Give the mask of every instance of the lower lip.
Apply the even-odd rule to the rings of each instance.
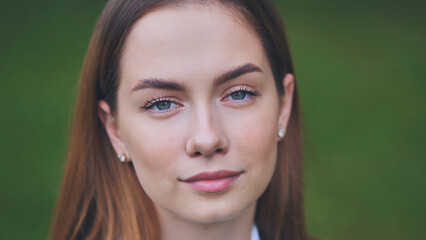
[[[212,180],[203,180],[191,182],[186,182],[194,188],[198,190],[203,192],[210,193],[220,192],[225,190],[229,188],[236,180],[239,176],[239,175],[231,177]]]

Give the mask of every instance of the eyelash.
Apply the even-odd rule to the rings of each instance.
[[[154,107],[156,103],[162,102],[169,101],[176,104],[174,101],[172,101],[170,97],[163,96],[159,96],[161,97],[153,98],[145,102],[144,106],[142,106],[143,109],[148,110]]]
[[[140,107],[146,110],[148,110],[154,107],[155,105],[156,104],[160,102],[170,102],[175,104],[178,105],[176,102],[172,101],[173,100],[169,97],[163,96],[159,96],[161,97],[153,98],[145,102],[144,106]],[[250,96],[255,97],[261,96],[260,92],[256,90],[248,88],[249,87],[240,87],[237,89],[235,89],[226,94],[225,98],[227,98],[232,95],[231,94],[239,92],[243,92],[250,95]],[[241,102],[246,100],[242,100],[238,102]],[[239,100],[235,100],[233,101],[237,101]]]
[[[229,97],[230,95],[234,93],[241,92],[248,94],[253,97],[256,97],[261,96],[260,92],[256,90],[252,89],[249,88],[245,86],[242,86],[238,88],[233,90],[228,93],[227,93],[225,98]]]

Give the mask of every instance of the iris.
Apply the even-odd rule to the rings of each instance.
[[[158,110],[168,110],[171,106],[171,101],[162,101],[158,102],[154,105],[156,106]]]
[[[236,91],[238,92],[234,92],[230,95],[233,100],[243,100],[245,98],[246,94],[246,92],[242,91]]]

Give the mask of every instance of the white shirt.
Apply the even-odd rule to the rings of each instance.
[[[251,235],[251,240],[260,240],[260,238],[257,227],[255,226],[257,225],[253,225]]]

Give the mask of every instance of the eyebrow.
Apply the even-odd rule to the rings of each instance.
[[[136,86],[132,88],[132,92],[142,89],[148,88],[163,89],[182,91],[185,89],[183,85],[177,81],[173,80],[166,80],[158,78],[146,78],[148,79],[140,80]]]
[[[142,89],[150,88],[161,89],[166,89],[170,90],[183,91],[185,90],[185,86],[181,83],[175,80],[167,80],[159,78],[148,78],[143,80],[140,80],[136,86],[132,88],[132,92]],[[213,84],[214,86],[218,86],[226,82],[236,78],[244,74],[254,72],[263,72],[259,67],[251,63],[246,63],[248,64],[244,64],[220,74],[214,79]]]
[[[244,74],[252,72],[263,72],[259,67],[251,63],[246,63],[248,64],[241,65],[233,69],[227,71],[217,76],[214,81],[214,86],[218,86],[228,81],[236,78]]]

